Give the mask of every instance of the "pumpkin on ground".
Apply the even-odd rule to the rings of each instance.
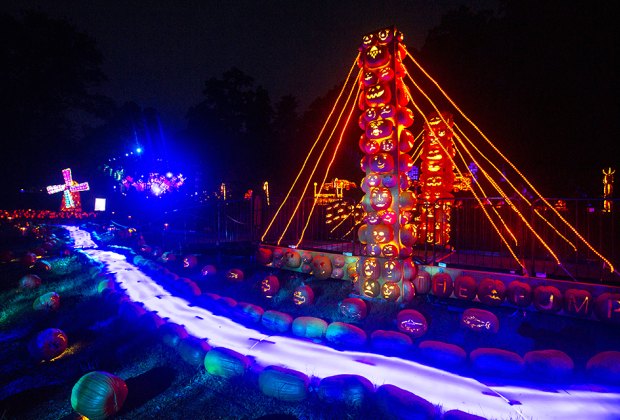
[[[34,359],[38,361],[49,361],[61,355],[66,350],[68,343],[68,339],[66,334],[62,330],[54,328],[49,328],[38,333],[29,343],[28,348],[29,352]]]
[[[244,274],[242,270],[237,268],[232,268],[227,271],[225,276],[227,280],[231,281],[232,282],[240,282],[244,280]]]
[[[313,304],[314,300],[314,293],[311,287],[307,285],[302,285],[297,287],[294,291],[293,296],[293,301],[295,305],[300,306],[308,306]]]
[[[82,376],[74,386],[71,393],[71,404],[74,410],[83,416],[93,420],[98,419],[104,419],[118,413],[126,399],[128,392],[127,384],[120,378],[107,372],[95,371]]]
[[[268,299],[273,298],[277,294],[280,289],[280,283],[278,277],[274,275],[267,275],[261,282],[260,286],[262,295]]]
[[[57,293],[53,292],[49,292],[44,294],[40,296],[34,301],[33,305],[33,309],[37,310],[46,311],[54,311],[60,308],[60,297]]]

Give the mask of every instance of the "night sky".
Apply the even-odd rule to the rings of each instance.
[[[201,100],[204,81],[234,66],[251,76],[268,90],[272,101],[290,93],[299,99],[302,111],[315,99],[343,79],[356,54],[360,38],[365,33],[393,24],[405,34],[405,43],[413,50],[423,49],[429,30],[436,27],[447,12],[464,5],[474,11],[487,10],[500,11],[504,2],[498,1],[265,1],[138,1],[128,2],[92,0],[88,1],[55,1],[18,0],[4,3],[0,10],[15,15],[19,10],[32,9],[44,12],[53,18],[66,19],[80,31],[92,35],[104,57],[102,69],[108,79],[99,91],[119,104],[131,100],[144,108],[153,107],[160,113],[166,131],[171,134],[184,127],[186,110]],[[592,109],[583,124],[592,124],[597,114],[603,116],[605,129],[598,128],[592,138],[582,139],[589,149],[598,145],[603,148],[613,147],[618,114],[617,102],[611,110],[608,102],[597,103],[606,109]],[[566,78],[575,82],[566,89],[580,89],[580,78],[595,78],[600,70],[615,74],[615,61],[592,64],[592,74],[573,74]],[[537,54],[553,53],[553,45],[544,42],[545,28],[534,27],[531,34],[541,37]],[[484,104],[486,112],[478,112],[474,101],[469,101],[469,114],[489,118],[489,103]],[[542,92],[532,85],[531,104],[525,112],[533,112]],[[583,30],[581,21],[575,25],[575,33],[567,34],[566,45],[561,46],[563,52],[570,50],[570,39]],[[618,159],[607,150],[600,166],[616,165]],[[604,46],[617,48],[615,27],[606,27],[599,30],[612,35],[613,43]],[[519,115],[512,115],[502,120],[514,120],[514,127],[506,126],[507,132],[519,125]],[[507,85],[513,77],[518,82],[520,75],[506,73]],[[459,72],[458,68],[444,69],[443,76]],[[592,168],[592,179],[599,179],[600,168]],[[561,139],[545,138],[546,142],[561,144]],[[574,153],[576,140],[568,153],[578,159]],[[503,134],[495,127],[491,127],[493,134]],[[573,123],[576,115],[566,115]],[[606,53],[605,58],[614,57],[614,53]],[[529,133],[536,133],[536,127],[531,127]],[[615,82],[609,89],[617,89]],[[603,47],[592,44],[592,49]],[[428,64],[431,68],[440,62]],[[594,158],[592,152],[588,166]],[[594,27],[598,22],[588,22]],[[590,98],[594,105],[597,98]]]
[[[341,80],[355,57],[361,35],[393,23],[405,34],[408,46],[421,47],[429,29],[437,25],[445,12],[465,3],[474,10],[497,7],[497,2],[492,0],[466,1],[453,0],[445,1],[251,1],[245,0],[219,1],[116,1],[94,0],[85,2],[66,0],[50,1],[32,0],[18,0],[0,5],[0,10],[12,12],[27,9],[39,10],[55,18],[63,18],[75,25],[77,29],[94,37],[104,56],[103,70],[109,79],[102,91],[119,102],[134,101],[143,106],[157,108],[170,128],[181,128],[186,110],[200,100],[204,81],[234,66],[255,78],[257,84],[265,86],[274,100],[288,93],[299,98],[302,106],[307,106],[311,101]]]

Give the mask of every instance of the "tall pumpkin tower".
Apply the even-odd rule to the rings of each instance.
[[[416,240],[412,211],[416,203],[416,197],[409,189],[409,179],[405,173],[412,168],[412,159],[409,153],[413,147],[414,137],[407,128],[413,123],[413,113],[407,106],[410,100],[409,92],[403,81],[405,69],[401,60],[407,55],[402,43],[403,35],[392,26],[366,35],[362,39],[358,64],[361,69],[359,81],[361,88],[358,104],[362,112],[359,119],[359,126],[363,131],[359,145],[364,154],[360,165],[365,175],[361,185],[364,192],[363,205],[367,215],[363,225],[359,228],[358,235],[365,247],[357,269],[358,278],[357,285],[359,294],[367,298],[381,298],[392,301],[409,301],[414,293],[410,280],[415,275],[415,266],[411,260],[412,246]]]

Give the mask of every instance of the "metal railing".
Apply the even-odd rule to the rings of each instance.
[[[420,263],[430,265],[444,264],[464,268],[525,274],[523,268],[531,276],[606,282],[620,281],[618,274],[610,273],[609,268],[577,235],[580,235],[615,266],[620,264],[620,246],[616,228],[620,222],[620,200],[613,200],[612,212],[603,212],[603,199],[550,198],[546,200],[555,206],[562,218],[576,228],[577,234],[554,213],[537,201],[533,201],[531,205],[519,200],[512,200],[517,214],[501,198],[491,197],[481,200],[482,204],[472,198],[456,198],[451,206],[450,215],[451,235],[447,242],[419,240],[414,249],[413,258]],[[268,206],[262,196],[256,196],[251,199],[222,201],[215,200],[187,209],[169,213],[150,230],[160,232],[162,244],[174,245],[175,241],[184,245],[258,243],[281,203],[276,196]],[[284,246],[295,246],[304,235],[299,248],[362,255],[364,247],[359,241],[357,232],[362,220],[355,200],[346,198],[317,204],[312,211],[313,197],[302,200],[296,212],[297,200],[288,200],[269,229],[262,242]],[[485,215],[482,207],[490,214],[498,214],[504,222],[496,224],[513,250],[516,260]],[[542,244],[537,235],[548,244],[549,250]],[[553,254],[562,262],[558,265]]]

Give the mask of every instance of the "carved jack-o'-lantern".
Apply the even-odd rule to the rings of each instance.
[[[397,220],[397,216],[395,212],[391,210],[386,210],[381,212],[381,218],[383,223],[387,225],[391,225],[395,224]]]
[[[414,145],[415,138],[411,132],[407,129],[403,129],[400,133],[399,144],[399,151],[402,153],[409,153],[412,149]]]
[[[592,295],[589,291],[581,289],[569,289],[565,291],[564,306],[564,310],[569,314],[577,316],[583,316],[585,317],[591,315],[593,304],[592,299],[593,301]]]
[[[594,310],[598,319],[608,322],[613,322],[617,323],[620,322],[620,293],[613,293],[605,292],[598,296],[595,300],[595,305]]]
[[[531,286],[527,283],[515,280],[509,283],[507,291],[507,298],[508,302],[514,305],[522,308],[530,305],[532,301],[532,290]]]
[[[389,301],[397,301],[400,296],[400,287],[398,283],[392,281],[388,281],[383,284],[381,289],[382,297]]]
[[[300,267],[301,263],[301,257],[299,253],[299,252],[292,250],[287,250],[285,253],[285,265],[288,267],[292,268],[296,268]]]
[[[362,136],[361,140],[360,141],[360,148],[364,153],[371,154],[377,153],[380,149],[379,143],[376,140],[367,138],[366,136]]]
[[[261,293],[267,298],[271,298],[276,295],[280,288],[279,279],[274,275],[269,275],[262,280],[261,285]]]
[[[464,327],[475,332],[484,332],[497,333],[499,330],[499,320],[496,315],[489,311],[483,309],[473,308],[468,308],[463,312],[460,323]]]
[[[406,309],[401,311],[397,315],[397,326],[400,331],[412,336],[415,338],[419,338],[427,332],[428,328],[428,323],[424,315],[417,311],[412,309]]]
[[[242,270],[237,268],[232,268],[227,271],[225,275],[226,279],[233,282],[240,282],[244,280],[244,274]]]
[[[368,225],[364,224],[363,224],[359,227],[358,232],[358,238],[360,242],[360,243],[365,244],[367,243],[367,237],[368,229]]]
[[[370,140],[378,140],[385,139],[391,136],[394,131],[394,123],[390,120],[379,119],[371,121],[366,125],[366,137]]]
[[[431,289],[431,276],[428,272],[423,270],[419,270],[414,278],[413,283],[417,294],[428,294]]]
[[[328,256],[322,255],[316,255],[313,259],[312,264],[314,278],[315,277],[318,279],[326,279],[330,277],[333,268],[330,260]]]
[[[189,268],[189,269],[193,268],[197,265],[198,261],[197,257],[194,255],[187,255],[189,256],[185,256],[183,260],[183,267],[185,268]]]
[[[365,178],[365,182],[368,186],[372,187],[376,187],[380,185],[381,183],[381,178],[378,174],[370,173],[372,174],[368,174]]]
[[[390,155],[386,153],[377,153],[379,154],[371,155],[369,163],[370,167],[373,172],[385,174],[393,171],[394,167],[394,158]]]
[[[406,127],[408,127],[412,125],[414,120],[414,116],[413,111],[406,107],[399,107],[397,114],[397,120],[401,126]],[[403,152],[403,153],[407,153],[408,151],[407,152]]]
[[[379,278],[381,268],[377,259],[372,257],[360,259],[359,263],[359,274],[362,279],[367,280],[375,280]]]
[[[369,71],[368,72],[364,72],[361,76],[361,80],[363,85],[368,86],[373,85],[377,83],[377,77],[373,72]]]
[[[381,222],[381,218],[377,212],[371,211],[369,212],[367,212],[365,219],[369,224],[374,225],[378,224]]]
[[[362,294],[367,297],[374,298],[378,296],[380,292],[380,285],[378,281],[370,279],[363,282],[362,289]]]
[[[414,245],[416,241],[416,236],[414,233],[414,226],[411,224],[405,224],[407,225],[402,225],[399,233],[400,235],[400,240],[403,245],[410,246]]]
[[[433,294],[439,297],[443,298],[450,297],[453,291],[453,281],[451,277],[448,273],[443,272],[439,272],[432,276],[432,290]]]
[[[312,304],[314,300],[314,294],[313,289],[306,285],[301,285],[294,290],[293,297],[293,301],[295,305],[300,306],[307,306]]]
[[[373,257],[376,257],[381,255],[381,246],[380,244],[372,243],[368,243],[366,246],[366,255]]]
[[[475,280],[470,276],[464,275],[460,275],[455,279],[454,286],[454,294],[456,298],[466,300],[472,300],[476,297],[477,293],[477,284]]]
[[[399,281],[402,277],[402,267],[401,262],[395,259],[391,259],[383,262],[382,275],[383,279],[390,281]]]
[[[384,257],[389,258],[393,258],[397,256],[398,256],[399,250],[397,246],[393,244],[387,244],[382,246],[382,252]]]
[[[378,78],[383,82],[388,82],[392,80],[394,76],[394,72],[390,67],[386,66],[386,67],[381,68],[378,73]]]
[[[488,278],[484,278],[480,283],[478,289],[478,297],[481,302],[493,306],[499,306],[504,301],[506,293],[506,286],[502,281]]]
[[[390,137],[383,140],[380,145],[380,149],[381,151],[390,153],[391,152],[396,148],[396,143],[394,137]]]
[[[359,321],[365,318],[367,314],[367,307],[365,301],[359,298],[346,298],[339,303],[338,310],[340,314],[347,318],[355,321]]]
[[[374,45],[367,49],[364,55],[364,61],[366,65],[370,68],[376,68],[381,67],[388,63],[391,57],[389,52],[387,46],[381,45]]]
[[[397,175],[395,174],[387,174],[383,176],[382,180],[382,184],[383,186],[388,188],[392,188],[398,185],[399,179]]]
[[[412,210],[415,207],[416,201],[415,197],[412,191],[404,191],[400,193],[399,199],[400,209],[404,211]]]
[[[374,210],[381,210],[389,208],[392,202],[392,195],[389,189],[384,187],[373,187],[370,192],[370,204]]]
[[[371,86],[368,86],[365,90],[365,102],[368,107],[373,107],[390,102],[392,98],[392,91],[388,83],[379,83]]]
[[[383,244],[393,241],[394,234],[392,226],[383,224],[379,224],[372,227],[371,232],[372,238],[372,242],[378,244]]]
[[[533,302],[537,310],[544,312],[557,313],[563,308],[563,300],[561,291],[557,288],[553,286],[539,286],[534,289]]]

